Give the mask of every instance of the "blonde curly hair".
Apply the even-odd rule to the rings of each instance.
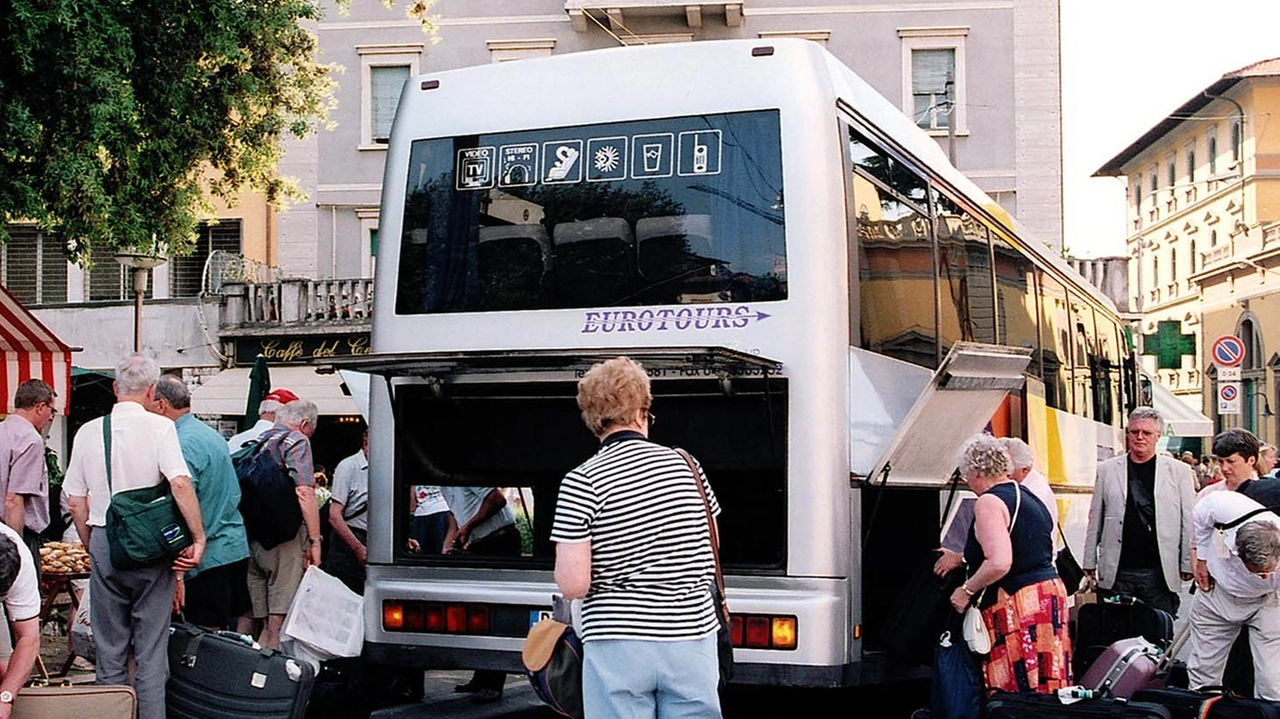
[[[989,434],[983,433],[970,438],[962,447],[959,457],[958,466],[961,476],[967,480],[972,475],[984,477],[996,477],[1007,476],[1013,467],[1009,454],[1000,440]]]
[[[641,365],[627,357],[619,357],[594,365],[582,378],[578,384],[577,402],[583,421],[591,432],[598,437],[602,437],[610,427],[630,424],[638,411],[648,411],[652,401],[649,377]]]

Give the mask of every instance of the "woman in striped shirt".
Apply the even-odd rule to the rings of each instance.
[[[715,570],[707,512],[697,485],[701,481],[713,516],[720,508],[700,466],[696,474],[677,451],[647,440],[652,421],[649,379],[642,367],[626,357],[595,365],[579,382],[577,400],[585,424],[602,443],[597,453],[566,476],[560,488],[551,539],[557,543],[555,578],[566,599],[584,597],[581,632],[584,645],[583,690],[585,714],[592,719],[615,717],[720,717],[716,632],[718,625],[710,588]]]

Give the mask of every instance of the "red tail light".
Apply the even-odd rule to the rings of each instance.
[[[458,634],[465,633],[467,625],[466,621],[467,611],[465,605],[447,605],[446,610],[446,632],[453,634]]]
[[[757,649],[793,650],[798,646],[798,621],[796,617],[788,615],[762,615],[733,613],[730,619],[730,639],[733,646]]]
[[[488,607],[483,605],[473,605],[468,608],[467,617],[467,632],[471,634],[485,634],[489,633],[490,625],[490,616]]]

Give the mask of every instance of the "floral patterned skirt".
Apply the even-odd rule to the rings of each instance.
[[[1068,632],[1067,592],[1060,579],[1054,578],[1020,588],[1013,596],[999,588],[996,603],[983,611],[984,624],[992,634],[992,648],[983,665],[987,690],[1047,693],[1072,685],[1070,640]]]

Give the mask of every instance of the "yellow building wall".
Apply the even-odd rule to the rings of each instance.
[[[247,258],[270,266],[276,264],[276,213],[262,195],[256,192],[244,191],[239,194],[234,203],[228,203],[206,192],[206,197],[214,208],[214,217],[221,219],[238,219],[241,223],[241,254]]]

